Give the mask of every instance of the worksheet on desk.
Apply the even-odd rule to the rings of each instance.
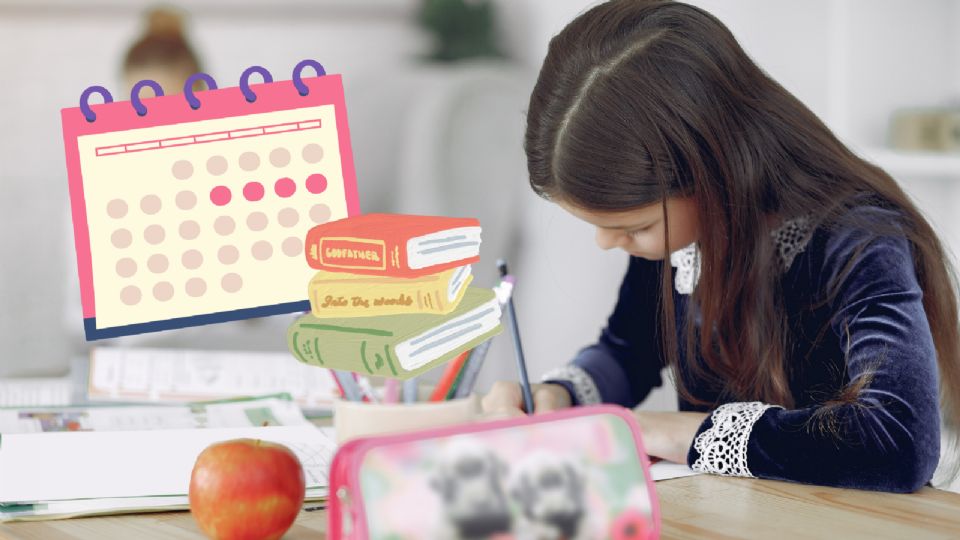
[[[2,435],[0,448],[0,503],[43,501],[111,497],[134,497],[188,494],[191,470],[198,456],[209,444],[239,438],[253,438],[284,444],[296,454],[304,468],[307,488],[327,487],[329,465],[336,448],[332,429],[302,425],[241,428],[139,431],[37,433]]]

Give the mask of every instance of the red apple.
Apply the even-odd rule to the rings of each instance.
[[[300,510],[305,496],[305,481],[303,469],[296,455],[284,445],[254,439],[237,439],[209,445],[198,457],[193,469],[189,489],[189,504],[192,515],[204,533],[214,540],[271,540],[280,538],[291,526]]]

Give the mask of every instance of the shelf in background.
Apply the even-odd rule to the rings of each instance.
[[[945,153],[897,150],[879,147],[851,147],[858,155],[882,168],[895,177],[955,177],[960,179],[960,153]]]

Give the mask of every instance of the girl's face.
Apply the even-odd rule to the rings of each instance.
[[[596,243],[604,250],[619,248],[633,256],[640,257],[651,260],[662,260],[669,254],[698,240],[700,226],[695,203],[692,198],[671,197],[666,200],[666,217],[669,221],[669,232],[668,245],[664,247],[664,232],[665,218],[662,206],[659,202],[646,206],[624,211],[592,211],[573,206],[561,201],[557,204],[574,216],[596,227]]]

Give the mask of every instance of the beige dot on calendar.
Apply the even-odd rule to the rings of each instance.
[[[180,180],[184,180],[188,179],[192,176],[194,171],[192,163],[186,160],[178,160],[172,165],[171,171],[174,177]]]
[[[150,256],[147,262],[147,266],[150,271],[154,273],[163,273],[169,268],[169,262],[166,256],[162,254],[155,254]]]
[[[117,249],[123,249],[129,247],[132,242],[132,233],[126,229],[118,229],[111,234],[111,242]]]
[[[184,252],[181,258],[181,261],[184,267],[191,270],[199,268],[203,262],[203,256],[201,252],[195,249],[191,249]]]
[[[197,202],[197,198],[194,192],[190,191],[182,191],[176,194],[175,200],[177,207],[183,210],[189,210],[194,208]]]
[[[302,241],[297,237],[287,237],[283,242],[281,248],[284,254],[291,257],[297,256],[301,253],[302,249]]]
[[[206,164],[207,171],[212,175],[219,176],[225,173],[228,168],[228,163],[225,157],[218,155],[208,157]]]
[[[153,288],[153,294],[154,298],[160,301],[166,301],[171,299],[174,293],[174,289],[171,283],[163,281],[156,284]]]
[[[116,262],[116,272],[120,277],[129,278],[136,274],[137,270],[137,264],[132,258],[123,258]]]
[[[273,247],[268,241],[256,241],[251,248],[251,252],[254,258],[261,261],[269,259],[273,253]]]
[[[326,223],[331,218],[331,209],[325,204],[320,203],[312,206],[309,212],[311,219],[318,224]]]
[[[239,258],[239,251],[235,246],[229,245],[225,245],[218,249],[218,260],[223,264],[229,265],[236,263]]]
[[[149,215],[153,215],[160,211],[162,204],[159,196],[151,194],[143,197],[140,202],[140,207],[143,212]]]
[[[234,221],[231,217],[227,216],[221,216],[215,219],[214,226],[214,230],[219,234],[225,236],[233,233],[236,226]]]
[[[324,153],[323,148],[318,144],[312,143],[305,146],[302,151],[302,156],[305,162],[313,164],[322,160]]]
[[[260,164],[260,157],[254,152],[244,152],[239,157],[238,161],[241,169],[248,172],[256,170]]]
[[[179,227],[179,233],[182,238],[188,240],[194,240],[200,233],[200,226],[196,221],[188,220],[181,223]]]
[[[250,230],[257,231],[263,231],[267,226],[269,221],[265,213],[257,211],[259,212],[253,212],[247,216],[247,225]]]
[[[289,228],[295,226],[299,221],[299,213],[296,209],[288,207],[283,209],[278,212],[278,221],[281,226]]]
[[[278,147],[271,151],[269,155],[270,163],[275,167],[281,168],[287,166],[290,162],[291,158],[290,153],[286,148]]]
[[[140,290],[134,286],[128,286],[121,289],[120,296],[121,302],[129,306],[135,305],[139,303],[142,297]]]
[[[201,296],[206,293],[207,287],[206,282],[200,278],[191,278],[186,283],[185,288],[187,295],[195,298]]]
[[[163,242],[165,238],[165,231],[162,226],[155,224],[147,227],[144,231],[144,238],[150,245],[156,245]]]
[[[221,280],[221,285],[224,291],[231,293],[239,291],[242,287],[243,282],[241,276],[235,273],[228,273]]]
[[[108,202],[107,209],[108,216],[115,219],[119,219],[125,217],[128,211],[128,207],[125,201],[121,199],[115,199]]]

